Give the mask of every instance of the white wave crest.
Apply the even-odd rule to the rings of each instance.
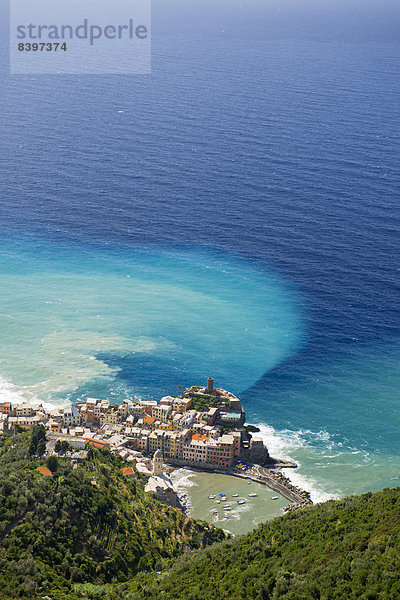
[[[316,480],[313,476],[308,473],[304,473],[301,462],[301,452],[308,447],[313,452],[318,452],[318,448],[313,448],[313,441],[323,442],[326,450],[331,450],[334,444],[331,436],[328,431],[323,430],[316,432],[309,430],[297,430],[299,431],[285,430],[277,431],[272,426],[262,423],[257,425],[261,432],[256,435],[262,438],[271,456],[278,458],[295,461],[298,465],[298,469],[282,469],[283,474],[296,486],[309,492],[314,503],[322,502],[331,499],[339,499],[340,493],[324,490],[324,483]],[[324,454],[321,452],[320,460],[324,460]]]
[[[174,486],[176,490],[181,501],[187,508],[192,509],[192,500],[190,492],[190,488],[194,487],[198,487],[198,485],[193,479],[196,473],[187,467],[184,467],[173,471],[170,476]]]
[[[29,405],[42,404],[45,409],[51,411],[58,408],[69,406],[70,402],[66,400],[58,403],[44,401],[36,395],[31,387],[25,386],[17,386],[8,381],[4,378],[0,376],[0,403],[9,402],[13,404],[20,404],[25,403]]]
[[[179,491],[185,491],[190,488],[198,485],[193,479],[196,474],[196,472],[184,467],[173,471],[171,474],[171,479],[175,487]]]

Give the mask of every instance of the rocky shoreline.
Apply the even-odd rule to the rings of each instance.
[[[284,475],[280,470],[275,470],[263,468],[259,468],[264,471],[263,475],[266,480],[266,484],[271,488],[273,484],[277,490],[280,489],[282,495],[291,501],[291,504],[284,510],[289,511],[299,508],[302,508],[313,503],[309,492],[294,485],[289,478]]]

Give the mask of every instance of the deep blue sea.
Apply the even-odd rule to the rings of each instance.
[[[293,477],[318,499],[399,485],[400,369],[399,294],[400,245],[399,4],[392,2],[319,2],[153,1],[153,74],[146,76],[8,76],[6,9],[2,9],[1,31],[0,278],[0,400],[25,398],[60,404],[89,396],[109,397],[116,401],[133,396],[158,398],[186,385],[203,383],[208,376],[241,396],[250,422],[259,424],[272,453],[290,456],[301,465]]]

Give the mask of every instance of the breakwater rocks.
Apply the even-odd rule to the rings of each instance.
[[[248,433],[259,433],[260,431],[260,430],[257,426],[251,425],[245,425],[245,429],[246,429]]]
[[[304,507],[313,503],[310,497],[310,493],[297,487],[286,477],[279,471],[268,470],[268,476],[271,482],[271,479],[281,487],[285,489],[286,494],[281,492],[283,496],[291,500],[291,504],[285,508],[285,511],[290,511]],[[270,488],[272,486],[268,484]]]
[[[292,510],[312,504],[309,492],[301,489],[296,486],[278,470],[262,467],[258,465],[253,465],[254,468],[248,469],[245,473],[239,472],[233,472],[232,474],[236,476],[253,480],[266,485],[277,492],[290,501],[290,505],[284,510]]]
[[[260,465],[263,466],[268,469],[287,468],[297,468],[298,465],[294,462],[286,459],[277,459],[272,457],[268,457],[270,458],[265,462]]]
[[[180,493],[178,490],[178,497],[180,506],[177,507],[183,511],[181,512],[186,513],[190,510],[191,506],[189,495],[185,493]]]
[[[302,509],[311,504],[312,504],[312,500],[311,502],[296,503],[292,503],[283,509],[286,512],[290,512],[295,510]]]

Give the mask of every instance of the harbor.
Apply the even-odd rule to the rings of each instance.
[[[297,468],[296,464],[288,461],[271,459],[269,466],[262,466],[255,464],[247,464],[239,463],[232,468],[224,469],[219,468],[215,469],[206,466],[196,467],[192,466],[191,470],[196,473],[201,472],[209,474],[213,473],[243,479],[248,482],[252,482],[266,486],[270,491],[274,491],[290,502],[285,504],[285,510],[288,511],[304,507],[313,503],[308,492],[301,489],[294,485],[280,470],[280,468]],[[187,466],[183,461],[175,460],[168,460],[169,471],[173,474],[173,469]]]
[[[260,466],[261,465],[255,465],[247,472],[243,473],[236,470],[232,473],[233,476],[252,480],[265,485],[274,490],[291,502],[290,505],[286,507],[286,510],[292,510],[295,508],[300,508],[307,505],[312,504],[309,492],[303,490],[292,484],[289,478],[285,477],[279,470]],[[285,465],[287,469],[289,465]]]
[[[172,472],[171,477],[180,499],[184,501],[187,514],[192,518],[205,520],[235,535],[245,534],[261,523],[282,515],[287,504],[287,499],[273,490],[262,484],[254,481],[248,484],[246,479],[238,478],[228,474],[209,472],[182,468]],[[226,499],[222,500],[221,492]],[[229,506],[228,511],[224,508]]]

